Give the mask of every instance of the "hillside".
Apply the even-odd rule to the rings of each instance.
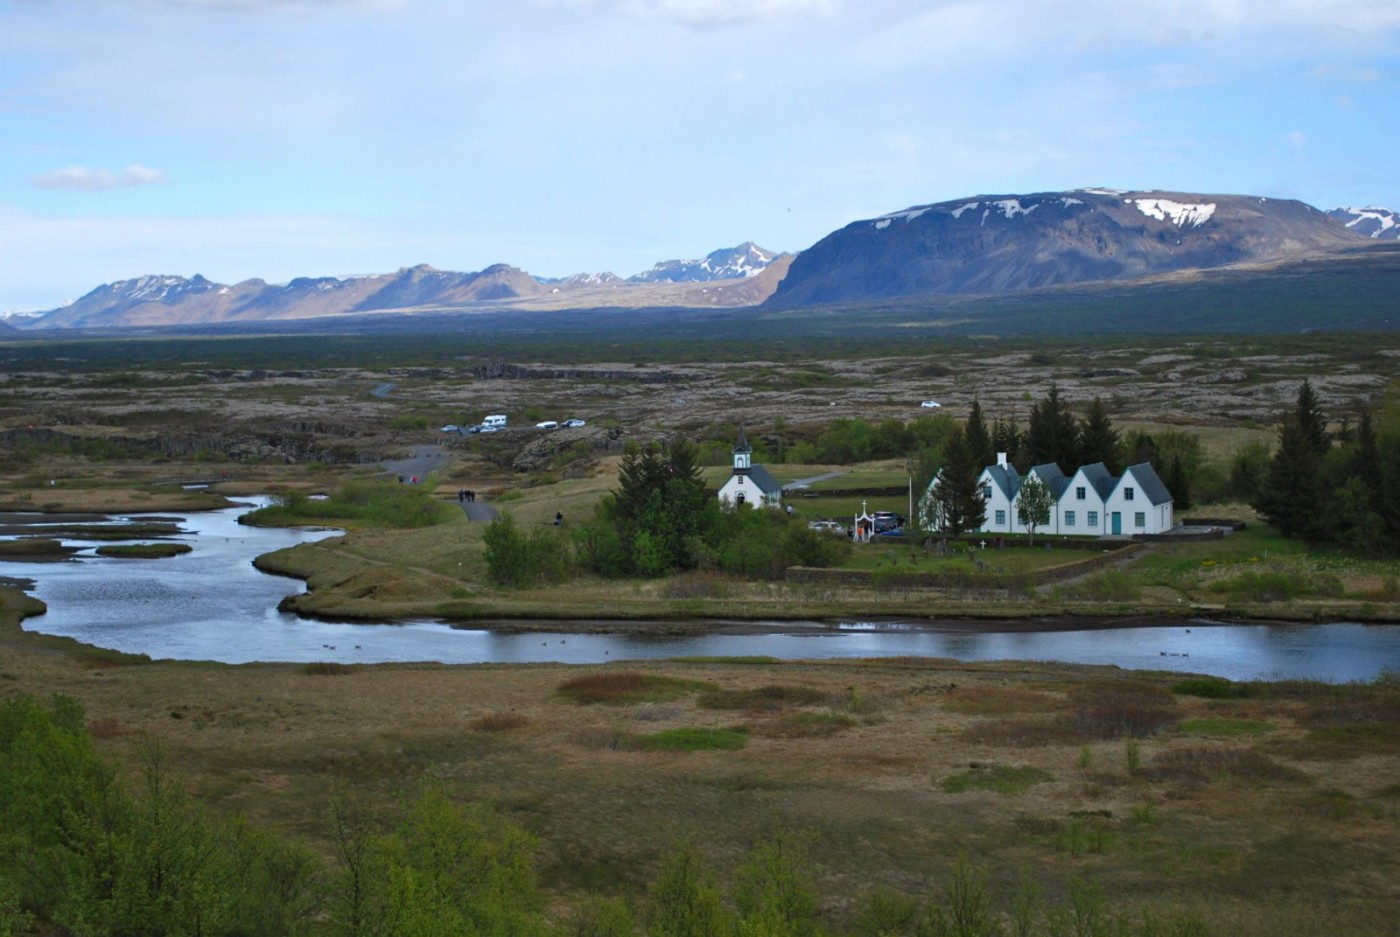
[[[1062,193],[980,196],[923,206],[853,223],[827,236],[798,256],[768,306],[782,308],[927,295],[966,295],[1139,278],[1179,271],[1294,259],[1330,252],[1369,240],[1302,202],[1243,196],[1085,189]]]

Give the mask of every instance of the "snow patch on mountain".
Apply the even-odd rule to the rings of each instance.
[[[714,251],[701,260],[673,260],[657,263],[651,270],[628,278],[628,283],[680,282],[697,282],[755,276],[766,268],[776,255],[749,241],[732,248]]]
[[[1375,239],[1400,239],[1400,216],[1395,211],[1375,206],[1334,209],[1326,214],[1336,219],[1355,232]]]
[[[1178,227],[1199,227],[1209,221],[1216,209],[1216,203],[1195,204],[1181,203],[1169,199],[1152,198],[1146,199],[1124,200],[1131,202],[1145,215],[1160,221],[1169,221]]]

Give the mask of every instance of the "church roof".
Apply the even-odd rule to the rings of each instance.
[[[754,484],[761,491],[766,494],[781,493],[782,487],[762,465],[751,465],[746,474],[752,479]]]

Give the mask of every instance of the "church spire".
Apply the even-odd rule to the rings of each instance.
[[[747,471],[750,466],[752,450],[741,423],[738,429],[736,444],[733,450],[733,467],[736,472]]]

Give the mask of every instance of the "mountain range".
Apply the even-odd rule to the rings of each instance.
[[[420,265],[376,276],[298,278],[280,286],[255,279],[225,286],[202,277],[146,276],[107,284],[60,308],[9,324],[25,330],[189,325],[354,316],[385,312],[450,313],[476,309],[578,309],[631,307],[764,307],[778,309],[873,302],[914,297],[991,296],[1094,283],[1124,283],[1218,269],[1263,270],[1273,265],[1336,257],[1400,236],[1400,217],[1380,208],[1321,210],[1297,201],[1246,196],[1089,188],[1027,195],[983,195],[918,206],[846,225],[797,255],[773,253],[750,242],[711,253],[701,260],[668,260],[625,280],[609,272],[540,279],[506,263],[463,274]]]

